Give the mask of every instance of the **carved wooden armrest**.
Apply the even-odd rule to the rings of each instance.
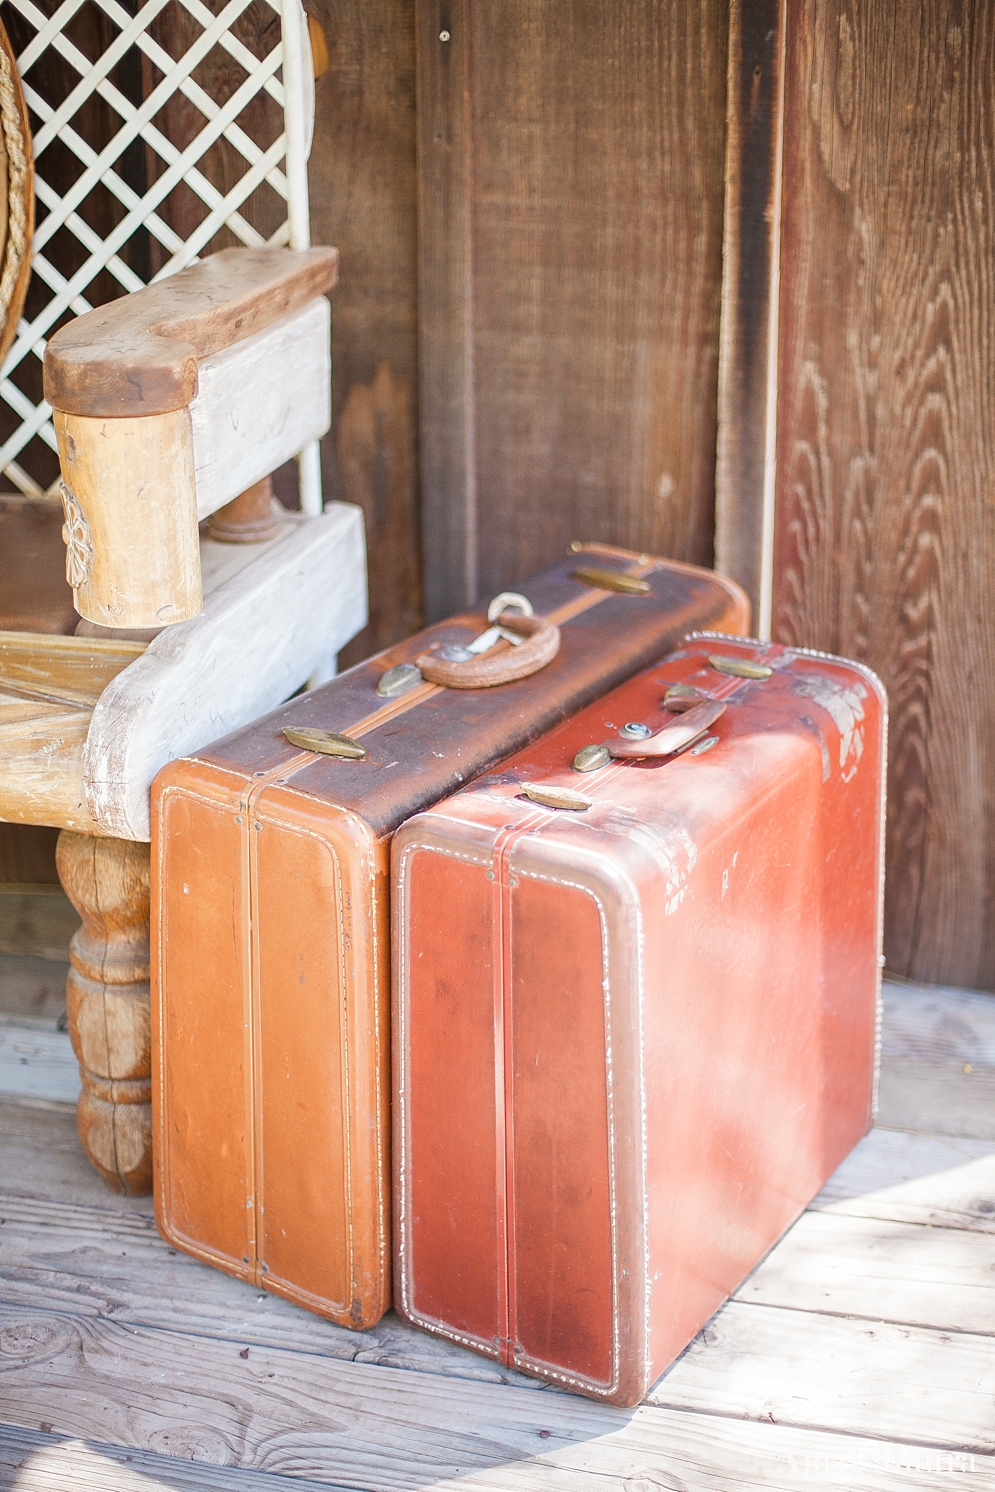
[[[296,252],[284,249],[231,249],[78,318],[51,337],[45,352],[44,395],[53,408],[62,467],[69,577],[79,614],[91,621],[114,627],[153,627],[189,619],[202,607],[197,523],[242,493],[326,431],[330,422],[330,351],[326,292],[337,279],[337,250],[317,248]]]

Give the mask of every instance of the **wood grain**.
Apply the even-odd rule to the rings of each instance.
[[[995,285],[990,272],[995,226],[991,133],[995,127],[995,11],[982,0],[904,0],[890,8],[855,5],[848,0],[792,0],[789,10],[781,273],[774,636],[858,657],[880,671],[892,701],[885,950],[890,968],[916,978],[990,990],[995,988],[993,833],[995,826],[995,640],[991,627],[995,549],[992,452],[995,447],[995,409],[990,371],[995,343]]]
[[[143,644],[124,640],[96,640],[22,632],[0,632],[0,691],[3,695],[80,708],[93,707],[111,680],[145,651]]]
[[[229,249],[70,322],[49,339],[45,350],[44,395],[53,408],[67,414],[103,419],[164,414],[188,407],[197,393],[197,363],[293,315],[336,283],[338,259],[336,249],[319,247],[293,252],[283,249]]]
[[[280,1348],[316,1356],[491,1383],[512,1383],[539,1392],[545,1386],[482,1356],[414,1329],[389,1311],[372,1329],[357,1334],[172,1249],[157,1233],[152,1218],[109,1209],[100,1196],[86,1205],[17,1195],[0,1190],[0,1297],[8,1303],[33,1310],[66,1309],[78,1315],[167,1330],[179,1329],[205,1337]]]
[[[408,636],[423,624],[418,482],[417,192],[415,148],[414,7],[406,0],[381,0],[374,6],[358,0],[314,0],[308,7],[319,21],[328,44],[329,64],[316,85],[315,133],[309,168],[312,232],[316,241],[337,244],[341,258],[341,281],[335,293],[332,323],[333,428],[321,443],[325,497],[361,505],[364,513],[368,546],[370,622],[339,660],[343,668]]]
[[[142,653],[142,644],[117,641],[93,641],[55,635],[9,632],[0,634],[0,739],[4,764],[0,777],[0,817],[20,824],[55,825],[91,833],[96,827],[85,802],[82,753],[96,700],[109,681]]]
[[[536,1393],[508,1385],[462,1383],[455,1394],[450,1380],[251,1346],[246,1358],[237,1344],[98,1321],[0,1306],[0,1392],[7,1421],[35,1426],[43,1421],[61,1435],[122,1444],[197,1461],[385,1492],[444,1486],[454,1492],[606,1492],[653,1492],[693,1487],[708,1492],[740,1485],[799,1492],[835,1460],[853,1489],[893,1489],[896,1469],[904,1487],[936,1488],[936,1448],[921,1439],[909,1446],[886,1434],[872,1439],[648,1406],[622,1412],[550,1391]],[[956,1467],[958,1487],[991,1487],[995,1464],[968,1445]]]
[[[141,629],[185,621],[199,612],[202,602],[194,448],[189,409],[183,408],[163,414],[112,419],[53,412],[53,422],[59,446],[68,551],[67,569],[77,610],[84,619],[102,626]]]
[[[914,1422],[922,1442],[959,1451],[991,1452],[995,1445],[990,1409],[995,1380],[990,1338],[965,1332],[941,1333],[875,1321],[854,1321],[802,1311],[751,1307],[733,1303],[723,1309],[649,1395],[651,1403],[801,1427],[812,1426],[888,1438]]]
[[[103,832],[124,838],[149,839],[149,787],[156,772],[174,757],[193,751],[258,718],[290,696],[318,668],[328,663],[366,621],[365,556],[361,516],[354,507],[334,503],[318,518],[287,517],[283,533],[270,543],[243,547],[202,540],[201,551],[215,581],[198,616],[158,633],[135,668],[115,679],[98,701],[87,737],[84,764],[87,801]]]
[[[993,1249],[988,1238],[967,1230],[925,1226],[812,1211],[805,1213],[735,1294],[739,1301],[957,1332],[995,1336],[995,1276],[991,1268]]]
[[[18,1019],[25,1017],[42,1020],[53,1029],[65,1013],[65,984],[69,961],[59,961],[0,951],[0,1024],[8,1016]],[[6,1084],[0,1084],[0,1092],[4,1091]]]
[[[725,187],[716,474],[716,566],[739,582],[749,595],[755,619],[767,598],[764,571],[766,530],[764,497],[769,477],[769,400],[776,395],[776,317],[772,324],[780,235],[780,140],[784,37],[784,0],[730,4]]]
[[[194,453],[198,518],[203,518],[275,470],[328,430],[330,422],[329,310],[326,298],[316,296],[293,314],[199,363],[197,396],[190,406]]]
[[[992,1141],[874,1128],[842,1164],[811,1205],[811,1209],[855,1216],[965,1229],[988,1233],[995,1233],[995,1156]]]
[[[170,1251],[154,1230],[147,1201],[107,1194],[80,1156],[68,1110],[0,1103],[0,1302],[0,1394],[7,1419],[54,1426],[61,1436],[34,1432],[47,1455],[27,1457],[16,1492],[95,1486],[139,1492],[109,1441],[129,1447],[146,1476],[192,1492],[240,1485],[275,1492],[280,1482],[397,1492],[442,1485],[456,1492],[603,1492],[750,1487],[791,1492],[823,1482],[868,1492],[947,1485],[976,1489],[995,1486],[995,1461],[978,1448],[991,1444],[993,1297],[990,1235],[984,1210],[991,1148],[982,1142],[876,1131],[838,1172],[812,1211],[791,1231],[634,1414],[610,1410],[549,1390],[493,1381],[498,1366],[420,1335],[388,1316],[371,1333],[349,1333]],[[954,991],[889,988],[885,1006],[884,1063],[985,1056],[994,1025],[985,997]],[[144,1458],[166,1450],[186,1460],[181,1468]],[[6,1464],[0,1429],[0,1487]]]
[[[878,1114],[880,1122],[896,1128],[916,1129],[948,1136],[995,1140],[995,1065],[966,1064],[917,1058],[894,1057],[890,1062],[880,1082]]]
[[[419,0],[418,47],[420,298],[423,524],[427,614],[434,618],[496,591],[553,559],[573,538],[600,539],[704,564],[711,561],[712,541],[727,24],[726,6],[703,0],[692,5],[540,3]]]
[[[4,494],[0,498],[0,555],[4,556],[0,570],[0,630],[64,633],[72,633],[78,619],[65,576],[66,560],[62,534],[63,514],[57,501]]]
[[[316,1492],[318,1483],[217,1466],[201,1464],[169,1456],[57,1436],[0,1424],[0,1489],[11,1492],[166,1492],[282,1492]],[[321,1484],[321,1492],[350,1492],[327,1482]]]
[[[9,1018],[0,1013],[0,1091],[8,1096],[76,1104],[80,1089],[79,1071],[66,1033],[56,1029],[54,1020],[43,1023],[41,1019]],[[5,959],[0,959],[0,976],[4,971]],[[58,970],[62,966],[47,966]]]
[[[74,1202],[99,1207],[116,1215],[135,1213],[152,1218],[152,1202],[150,1197],[122,1197],[107,1190],[83,1154],[76,1130],[74,1105],[52,1102],[29,1104],[0,1097],[0,1191],[48,1199],[56,1205]]]
[[[67,981],[68,1028],[83,1083],[76,1112],[80,1139],[91,1162],[111,1190],[140,1195],[151,1190],[151,1034],[149,1004],[149,851],[145,844],[63,831],[57,846],[57,864],[62,885],[83,921],[70,944],[70,971]]]

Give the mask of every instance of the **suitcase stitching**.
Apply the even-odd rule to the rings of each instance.
[[[386,1279],[388,1250],[384,1190],[382,1183],[384,1171],[384,1136],[381,1118],[381,1065],[378,1060],[374,1069],[374,1080],[377,1105],[374,1131],[377,1166],[377,1252],[381,1267],[380,1278]],[[344,1069],[348,1079],[343,1085],[346,1108],[345,1139],[346,1161],[346,1196],[351,1195],[352,1153],[352,1088],[348,1081],[349,1065],[348,1022],[344,1001],[342,1018]],[[380,1021],[377,950],[378,936],[374,917],[372,937],[373,952],[374,1036],[376,1051],[380,1052]],[[323,837],[293,822],[273,815],[266,822],[299,834],[303,833],[327,847],[328,843]],[[356,1298],[357,1282],[354,1232],[350,1215],[349,1230],[349,1253],[350,1301]],[[345,904],[339,855],[333,852],[339,907],[344,910]],[[345,937],[340,942],[340,978],[343,997],[347,989]],[[303,1291],[290,1294],[295,1288],[287,1282],[283,1282],[290,1299],[322,1300]],[[374,1312],[381,1306],[385,1309],[382,1289],[377,1292]],[[310,802],[307,796],[287,787],[286,792]],[[375,884],[375,867],[369,879]]]
[[[187,1236],[173,1227],[168,1208],[169,1147],[162,1147],[164,1151],[154,1169],[160,1217],[158,1223],[164,1236],[203,1259],[216,1259],[226,1272],[232,1271],[239,1278],[251,1279],[252,1264],[247,1271],[231,1268],[234,1261],[229,1257]],[[159,1039],[158,1098],[159,1134],[166,1135],[166,1102],[164,1018],[162,957],[164,941],[161,937],[157,941],[157,953],[156,964],[158,976],[157,1006]],[[163,876],[163,861],[166,838],[164,830],[165,806],[167,798],[188,798],[200,803],[200,797],[186,788],[167,784],[160,791],[158,802],[158,817],[160,829],[157,861],[158,883],[161,892]],[[197,762],[197,758],[182,758],[183,762]],[[241,774],[226,773],[243,781]]]
[[[518,1367],[522,1361],[532,1364],[541,1375],[566,1384],[581,1384],[600,1396],[609,1396],[617,1390],[619,1369],[617,1215],[614,1119],[608,991],[608,961],[607,920],[602,899],[584,883],[535,872],[521,871],[527,877],[577,889],[589,895],[597,906],[601,933],[606,1023],[606,1054],[609,1077],[610,1203],[612,1241],[613,1341],[612,1383],[607,1387],[577,1374],[566,1374],[535,1359],[524,1357],[514,1362],[506,1362],[500,1349],[485,1339],[464,1334],[412,1308],[406,1260],[410,1259],[411,1238],[408,1223],[408,1177],[409,1133],[407,1096],[408,1078],[406,1034],[408,997],[405,957],[400,957],[398,1040],[402,1080],[398,1087],[398,1102],[401,1158],[397,1168],[399,1183],[398,1225],[401,1298],[405,1315],[427,1331],[478,1350],[510,1367]],[[408,862],[420,846],[404,847],[397,875],[402,939],[407,940],[407,898]],[[483,867],[488,861],[470,854],[434,845],[434,853]],[[530,829],[553,819],[553,813],[545,813]],[[644,1102],[644,1085],[641,1080],[641,1109]],[[644,1275],[648,1287],[648,1271],[644,1261]],[[645,1150],[645,1125],[642,1144]]]

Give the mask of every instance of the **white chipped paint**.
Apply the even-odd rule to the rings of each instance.
[[[865,719],[864,701],[868,691],[864,684],[858,681],[845,686],[823,676],[805,675],[796,679],[796,689],[799,694],[812,699],[829,714],[840,734],[839,762],[842,780],[848,783],[857,772],[864,747],[863,723]]]

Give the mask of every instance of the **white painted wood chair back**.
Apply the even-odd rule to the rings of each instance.
[[[7,0],[6,9],[28,106],[33,115],[37,224],[33,248],[33,280],[26,314],[0,371],[0,469],[16,489],[28,495],[59,494],[54,459],[57,443],[47,400],[41,394],[40,364],[48,339],[67,318],[182,270],[204,253],[233,240],[250,248],[309,246],[306,163],[313,117],[313,74],[307,23],[299,0],[62,0],[53,7],[30,0]],[[318,448],[310,441],[301,454],[301,507],[313,516],[321,512]],[[208,155],[224,150],[224,188],[214,183]],[[229,96],[220,102],[205,83],[209,76],[224,76]],[[169,133],[181,122],[180,143]]]

